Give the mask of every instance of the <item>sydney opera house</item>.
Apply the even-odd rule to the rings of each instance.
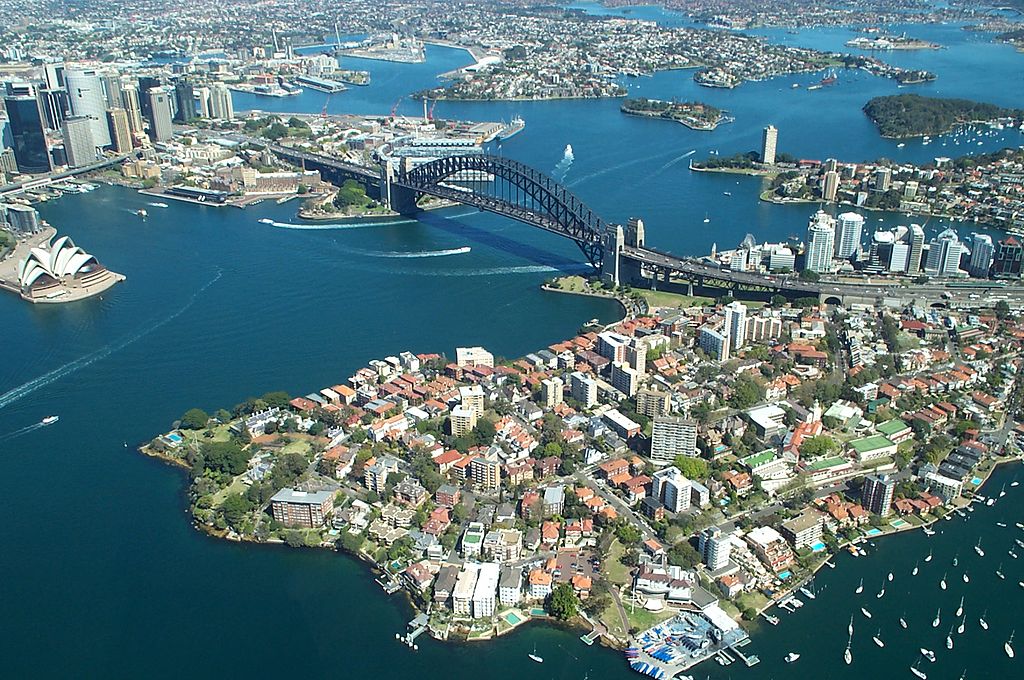
[[[48,240],[30,250],[28,255],[19,262],[18,277],[22,297],[33,302],[66,302],[80,299],[101,293],[119,281],[124,280],[124,276],[108,270],[93,256],[74,244],[70,237],[62,236],[52,243]]]

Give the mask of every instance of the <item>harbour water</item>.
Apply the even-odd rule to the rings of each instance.
[[[415,654],[393,640],[411,614],[400,598],[386,598],[363,567],[347,557],[318,551],[239,545],[205,538],[187,524],[184,474],[136,454],[132,449],[193,406],[215,409],[276,388],[299,393],[342,379],[368,359],[402,350],[451,352],[456,344],[484,344],[500,355],[514,356],[571,335],[588,318],[614,319],[619,311],[611,302],[540,292],[537,284],[561,271],[582,271],[576,246],[537,230],[463,208],[380,226],[304,229],[264,224],[296,225],[294,204],[263,204],[244,211],[173,203],[162,209],[126,189],[107,188],[41,205],[41,215],[128,279],[103,297],[67,307],[31,307],[11,295],[0,297],[6,353],[0,368],[0,449],[9,514],[0,526],[0,588],[5,616],[0,646],[6,676],[21,677],[109,676],[199,677],[340,672],[348,677],[477,677],[501,670],[539,678],[633,678],[619,654],[579,643],[576,632],[534,625],[493,643],[448,646],[422,638]],[[760,179],[688,172],[687,159],[756,149],[764,124],[780,127],[780,148],[795,155],[860,160],[882,156],[921,161],[951,150],[881,140],[859,109],[868,98],[898,91],[894,82],[856,75],[816,92],[790,89],[790,82],[814,83],[812,75],[746,84],[731,91],[700,89],[683,70],[629,81],[638,96],[704,100],[730,110],[738,120],[709,134],[619,114],[617,101],[438,103],[436,115],[481,120],[524,118],[528,125],[501,152],[552,171],[570,143],[575,153],[563,180],[609,221],[642,215],[654,246],[689,254],[735,245],[748,231],[765,240],[802,233],[813,206],[772,206],[757,201]],[[787,650],[803,654],[796,668],[834,678],[905,673],[919,646],[937,651],[929,677],[1010,677],[1013,668],[1001,649],[1024,598],[1022,566],[1006,554],[1024,490],[1014,489],[997,505],[940,526],[944,533],[929,539],[920,534],[884,539],[863,559],[839,558],[839,568],[821,573],[821,597],[775,627],[757,627],[750,650],[763,660],[753,669],[705,664],[697,677],[771,678],[793,670],[781,662]],[[909,34],[951,46],[939,53],[884,55],[893,60],[941,59],[936,92],[1022,106],[1018,89],[997,83],[1019,82],[1024,56],[948,27],[914,27]],[[434,75],[468,63],[466,52],[430,46],[427,64],[403,65],[345,59],[345,67],[370,69],[374,82],[331,97],[330,112],[386,113],[400,96],[435,83]],[[298,97],[273,100],[235,94],[236,107],[320,112],[326,95],[309,91]],[[872,621],[857,615],[852,667],[840,661],[849,614],[859,607],[851,592],[862,575]],[[942,642],[960,593],[966,594],[967,631],[948,655]],[[845,36],[831,30],[779,37],[831,45]],[[1024,135],[1007,131],[970,151],[1024,144]],[[973,582],[964,585],[948,562],[957,548]],[[937,556],[915,580],[908,572],[931,546]],[[890,569],[896,577],[881,601],[872,594]],[[26,430],[52,412],[62,417],[54,426]],[[932,631],[933,601],[944,607],[943,625]],[[975,617],[987,606],[990,632],[980,632]],[[982,561],[970,549],[980,535],[989,551]],[[869,639],[880,625],[887,647],[878,650]],[[405,98],[398,110],[414,116],[421,106]],[[948,568],[951,589],[940,593],[936,580]],[[974,50],[984,51],[984,73],[972,67]],[[546,662],[540,667],[525,657],[535,646]],[[998,471],[989,492],[1017,472]],[[905,610],[911,629],[900,632],[895,619]],[[879,214],[885,224],[906,223],[905,217]],[[994,570],[1001,559],[1006,581],[995,582]],[[131,212],[146,207],[145,221]]]

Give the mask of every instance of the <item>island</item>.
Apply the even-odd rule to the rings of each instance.
[[[724,115],[720,109],[700,102],[670,102],[661,100],[641,98],[625,99],[620,109],[623,113],[630,115],[665,119],[680,123],[691,129],[705,131],[713,131],[720,123],[733,122],[733,118]]]
[[[1003,120],[1008,122],[1024,120],[1024,110],[1004,108],[996,105],[963,99],[927,97],[914,94],[899,94],[872,98],[862,109],[874,123],[882,136],[896,139],[944,134],[951,131],[957,124],[985,123]]]
[[[905,33],[899,36],[881,35],[870,37],[861,36],[846,42],[845,46],[870,51],[910,50],[933,49],[942,49],[940,44],[908,37]]]

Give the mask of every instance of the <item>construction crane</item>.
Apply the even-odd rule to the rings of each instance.
[[[426,119],[433,121],[434,119],[434,109],[437,103],[437,100],[433,100],[430,106],[428,114]]]
[[[398,108],[400,104],[404,97],[400,97],[395,103],[391,109],[390,114],[390,119],[394,120]]]
[[[329,103],[331,99],[331,93],[328,91],[325,102],[321,112],[320,117],[326,119],[328,116],[328,109]]]

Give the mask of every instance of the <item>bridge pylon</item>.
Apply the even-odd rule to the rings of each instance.
[[[395,170],[391,163],[385,161],[381,167],[381,202],[388,208],[402,215],[411,215],[419,211],[417,203],[420,194],[414,190],[398,184]]]

